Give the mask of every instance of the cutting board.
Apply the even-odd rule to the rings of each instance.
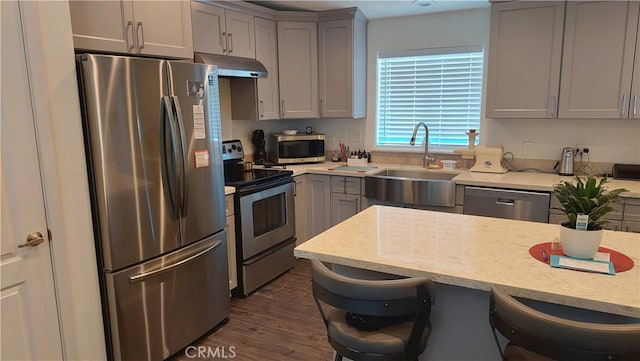
[[[332,169],[336,171],[347,172],[369,172],[377,169],[376,167],[358,166],[351,166],[344,165],[333,168]]]

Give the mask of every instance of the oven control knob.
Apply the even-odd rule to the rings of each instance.
[[[242,149],[239,145],[237,148],[238,153],[239,152],[243,150]]]
[[[234,143],[232,146],[233,151],[234,150],[236,150],[236,146]]]

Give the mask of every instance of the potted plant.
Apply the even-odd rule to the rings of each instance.
[[[567,215],[568,221],[560,223],[560,237],[563,251],[567,256],[585,259],[590,259],[595,256],[602,238],[603,226],[607,222],[603,217],[614,209],[612,205],[620,201],[620,194],[628,190],[624,189],[607,190],[604,186],[607,181],[606,177],[599,180],[592,175],[585,177],[576,176],[575,183],[568,181],[562,181],[553,187],[554,193],[562,207],[554,207]]]

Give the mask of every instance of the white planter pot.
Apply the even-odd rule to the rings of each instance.
[[[560,224],[560,236],[562,247],[564,254],[570,257],[582,259],[592,259],[595,255],[601,242],[603,234],[603,229],[599,230],[578,230],[567,227]]]

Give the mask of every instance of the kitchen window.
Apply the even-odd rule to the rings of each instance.
[[[382,52],[378,54],[378,102],[376,132],[376,146],[380,148],[410,148],[409,141],[415,125],[424,121],[429,127],[429,139],[431,149],[449,150],[456,147],[469,145],[466,133],[469,129],[476,129],[479,133],[484,53],[481,45],[471,47],[453,47],[391,52]]]

